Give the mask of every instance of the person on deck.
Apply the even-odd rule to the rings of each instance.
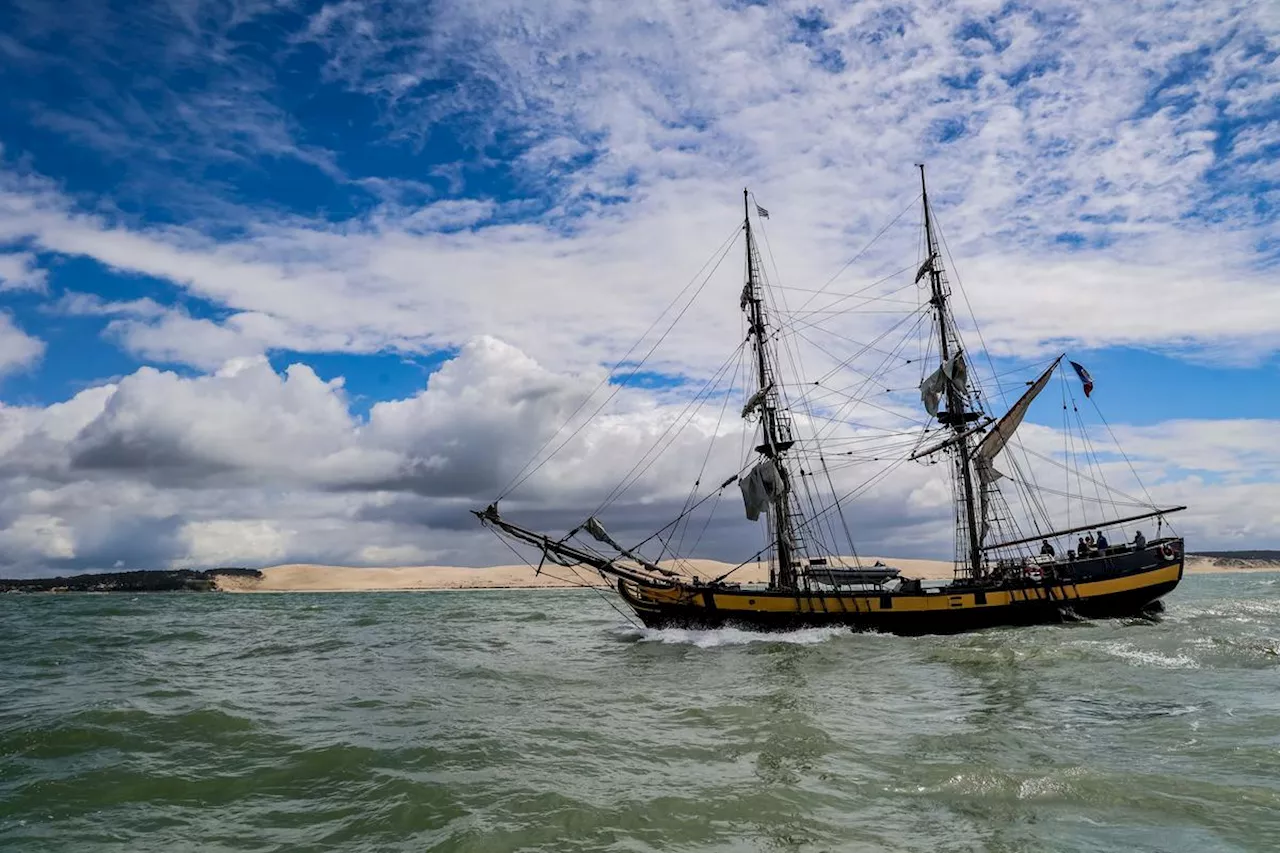
[[[1055,548],[1046,540],[1042,541],[1041,555],[1046,556],[1051,558],[1055,556]]]
[[[1084,537],[1084,542],[1088,550],[1091,552],[1095,551],[1095,539],[1091,531]]]
[[[1109,543],[1101,529],[1097,535],[1096,544],[1099,551],[1103,551],[1109,547]]]
[[[1144,549],[1146,544],[1146,540],[1141,530],[1138,530],[1135,535],[1133,544],[1135,549],[1140,550]]]
[[[1077,551],[1077,555],[1082,559],[1088,556],[1088,547],[1085,538],[1081,537],[1078,540]]]

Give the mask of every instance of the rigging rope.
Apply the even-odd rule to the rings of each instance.
[[[837,539],[834,528],[828,520],[827,531],[830,536],[829,541],[824,542],[820,536],[812,537],[813,544],[807,537],[804,541],[804,554],[812,559],[816,551],[831,554],[835,551],[835,543]],[[798,377],[805,375],[802,357],[793,340],[784,338],[784,349],[793,372]],[[766,228],[761,220],[758,226],[763,239],[765,252],[774,270],[775,277],[780,281],[781,276],[771,249]],[[801,484],[810,512],[816,511],[817,507],[814,491],[802,470]],[[782,302],[782,312],[786,311],[786,294],[767,287],[766,295],[774,306],[775,314],[779,313],[774,295]],[[805,448],[808,443],[812,443],[820,454],[822,449],[816,440],[807,442],[794,435],[797,447]],[[811,402],[802,395],[800,403],[809,415],[813,415]],[[785,396],[785,388],[778,388],[779,395],[785,407],[789,409],[791,405]],[[841,513],[841,520],[847,533],[848,525]],[[763,284],[768,285],[767,279]]]
[[[1090,397],[1088,398],[1093,405],[1095,411],[1104,425],[1129,469],[1147,497],[1149,504],[1153,507],[1157,506],[1123,449],[1096,402]]]
[[[719,387],[719,381],[729,364],[735,360],[746,343],[745,339],[729,358],[725,360],[712,377],[708,379],[680,413],[667,427],[644,454],[637,461],[619,484],[612,489],[600,504],[591,514],[596,515],[628,491],[652,466],[666,449],[679,436],[692,420],[691,408],[699,408],[707,402],[702,395]],[[672,435],[672,430],[683,421],[683,425]],[[668,440],[666,446],[661,446],[664,440]]]
[[[917,193],[911,200],[889,223],[882,227],[870,241],[832,275],[830,279],[819,289],[815,295],[822,293],[850,266],[858,260],[891,228],[910,210],[915,206],[916,202],[921,196]],[[804,309],[812,297],[799,307]]]
[[[954,275],[957,288],[964,303],[993,377],[997,376],[994,361],[977,320],[953,257],[940,222],[935,215],[932,221],[938,233],[939,240],[948,260],[948,267]],[[1030,509],[1027,514],[1039,534],[1040,527],[1034,511],[1039,510],[1047,526],[1051,528],[1052,524],[1046,509],[1030,492],[1019,490],[1019,499],[1023,502],[1024,508]],[[999,382],[994,382],[1006,410],[1011,408],[1003,387]],[[1008,442],[1025,455],[1025,449],[1020,441],[1014,439]],[[1012,452],[1007,455],[1016,469],[1018,463]],[[1029,460],[1023,460],[1027,462],[1031,481],[1036,483],[1034,473],[1030,469]],[[981,393],[981,388],[977,386],[975,377],[975,388]],[[957,339],[960,335],[956,329]]]
[[[535,573],[545,574],[555,580],[568,584],[592,589],[613,609],[621,615],[627,621],[637,628],[643,629],[643,625],[637,622],[632,615],[619,608],[613,601],[611,596],[607,595],[597,586],[593,584],[581,583],[575,584],[567,579],[561,578],[543,570],[534,569]],[[534,568],[522,554],[518,551],[496,530],[491,530],[494,534],[519,560],[530,568]],[[572,566],[566,566],[573,571],[577,574],[577,569]]]
[[[686,517],[685,527],[673,551],[683,550],[684,537],[688,530],[687,516],[707,467],[716,440],[720,434],[720,430],[730,398],[730,393],[736,386],[739,374],[743,368],[744,360],[741,356],[745,348],[740,346],[737,351],[739,356],[719,413],[718,418],[697,476],[683,507],[681,513],[677,518],[677,528],[672,535],[679,531],[678,524],[680,517]],[[723,490],[722,487],[717,493]]]
[[[648,359],[667,337],[704,289],[744,229],[740,224],[668,305],[610,371],[564,422],[543,444],[498,496],[498,500],[505,498],[565,447],[621,390],[625,382],[633,378]],[[526,473],[529,467],[568,425],[604,385],[608,384],[613,377],[613,372],[623,365],[640,344],[697,280],[718,253],[719,258],[685,305],[676,315],[667,328],[639,362],[635,364],[623,383],[619,383],[599,407],[545,459]]]

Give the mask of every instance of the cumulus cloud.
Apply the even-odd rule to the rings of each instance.
[[[824,421],[882,360],[872,346],[922,299],[907,280],[920,259],[914,162],[926,159],[950,263],[995,355],[1032,358],[1063,347],[1139,346],[1178,357],[1256,363],[1277,351],[1280,309],[1274,274],[1276,26],[1267,4],[1138,2],[1112,8],[1057,1],[1028,9],[985,2],[691,4],[482,2],[327,4],[308,16],[270,4],[146,5],[120,28],[96,4],[73,4],[55,17],[28,3],[3,50],[26,71],[48,67],[60,38],[71,40],[85,97],[32,111],[33,125],[96,152],[125,178],[98,197],[39,173],[26,153],[5,148],[0,192],[0,289],[37,295],[49,285],[44,260],[89,259],[102,274],[157,283],[153,297],[122,299],[64,290],[47,312],[103,320],[105,337],[140,361],[187,368],[178,373],[148,366],[52,405],[0,407],[0,563],[19,569],[184,563],[505,561],[506,549],[477,534],[466,509],[492,500],[538,450],[572,440],[513,493],[509,506],[537,525],[572,527],[634,473],[637,481],[608,507],[610,527],[640,537],[678,513],[701,468],[718,481],[738,469],[747,436],[710,406],[680,421],[688,401],[741,341],[740,187],[747,183],[773,215],[759,232],[779,295],[778,314],[800,336],[831,333],[821,348],[803,340],[792,355],[816,376],[862,352],[819,393],[813,428],[842,441],[901,420],[920,365],[899,365],[890,389],[856,414],[863,427]],[[1275,521],[1275,455],[1261,438],[1275,422],[1194,421],[1118,430],[1136,466],[1163,499],[1193,503],[1187,526],[1208,545],[1257,536]],[[874,551],[950,554],[951,493],[935,467],[900,467],[850,509],[857,542]],[[305,362],[308,353],[422,352],[459,350],[420,391],[353,416],[342,381],[322,381]],[[282,104],[278,62],[311,62],[327,97],[355,98],[379,123],[364,144],[390,156],[340,157]],[[341,202],[323,210],[230,186],[256,186],[281,163],[304,168]],[[696,546],[712,556],[749,556],[760,536],[729,509],[731,494]],[[0,374],[36,363],[45,345],[0,312]],[[672,389],[609,385],[602,364],[632,363],[665,332],[662,349],[648,364]],[[838,299],[884,279],[871,291],[898,314],[837,317]],[[120,91],[95,69],[123,54],[144,57],[130,91]],[[822,298],[812,294],[889,222],[896,222]],[[458,148],[458,162],[420,164],[444,128]],[[1063,437],[1030,429],[1027,439],[1051,456]],[[245,51],[243,37],[280,32],[285,43]],[[848,464],[835,477],[851,485],[879,470]],[[349,174],[353,162],[398,165]],[[1128,463],[1108,457],[1107,471],[1123,476]],[[277,373],[266,354],[297,362]],[[608,397],[599,419],[574,431]]]
[[[601,385],[600,374],[552,372],[510,345],[485,337],[469,343],[414,396],[377,404],[363,420],[349,415],[341,381],[323,382],[304,364],[276,373],[261,357],[232,361],[216,372],[185,377],[148,368],[48,407],[0,408],[1,562],[9,572],[179,565],[261,565],[296,561],[376,565],[433,562],[473,565],[510,561],[510,552],[480,530],[470,512],[496,498],[543,445],[563,448],[504,502],[510,515],[542,530],[565,531],[598,510],[614,534],[636,542],[676,518],[691,492],[703,497],[741,467],[753,442],[736,416],[737,396],[720,419],[721,399],[712,399],[695,414],[661,391]],[[1182,525],[1201,548],[1243,541],[1274,523],[1280,511],[1272,479],[1280,469],[1272,421],[1186,421],[1167,429],[1116,426],[1126,450],[1159,503],[1187,502],[1194,508]],[[864,552],[946,556],[952,551],[951,493],[940,467],[911,463],[894,469],[844,505],[856,545]],[[765,544],[763,528],[744,519],[735,485],[670,537],[696,554],[743,559]],[[868,457],[841,464],[832,452],[833,480],[844,493],[891,467]],[[1051,456],[1064,445],[1060,432],[1032,426],[1025,432],[1028,446]],[[1126,486],[1129,465],[1113,454],[1102,458],[1107,479]],[[608,399],[603,411],[565,442],[584,419],[568,417],[586,399],[588,413]],[[876,435],[846,426],[828,434],[835,445]],[[634,475],[633,485],[619,497],[609,491]],[[797,427],[809,434],[820,426],[800,417]],[[648,451],[656,445],[665,450],[650,467]]]
[[[70,527],[64,519],[48,515],[25,514],[12,519],[0,533],[0,549],[11,558],[32,559],[36,561],[63,560],[75,558],[75,545]]]
[[[18,536],[0,549],[0,561],[25,571],[52,565],[90,568],[124,564],[259,564],[289,560],[379,563],[427,557],[470,565],[504,559],[505,548],[482,537],[468,511],[490,502],[542,450],[561,449],[511,494],[512,508],[530,522],[565,529],[608,500],[611,526],[622,535],[640,537],[673,519],[704,468],[707,482],[719,482],[740,469],[747,437],[720,400],[688,418],[686,401],[650,391],[609,385],[600,371],[568,374],[550,371],[516,349],[489,337],[470,342],[413,397],[376,404],[363,421],[350,416],[340,381],[324,382],[298,363],[277,374],[263,358],[233,360],[214,373],[185,377],[148,368],[49,407],[7,407],[0,411],[0,475],[16,485],[0,506]],[[715,549],[743,536],[734,514],[723,513],[703,547]],[[31,530],[59,531],[46,552],[30,550]],[[612,487],[631,480],[627,492],[610,495]],[[589,424],[584,416],[604,407]]]
[[[44,342],[28,334],[18,327],[8,313],[0,311],[0,375],[32,365],[43,355],[45,348]]]
[[[121,380],[104,402],[101,412],[81,430],[69,445],[69,470],[133,472],[174,485],[193,485],[246,476],[265,477],[300,466],[319,467],[345,448],[352,423],[338,382],[324,383],[305,365],[291,365],[283,376],[277,375],[263,356],[232,360],[216,373],[191,379],[145,367]]]
[[[15,252],[17,253],[0,254],[0,292],[26,290],[44,292],[47,286],[47,272],[39,267],[36,256],[29,252]]]
[[[222,565],[248,563],[259,565],[281,562],[288,553],[293,532],[280,529],[274,522],[260,520],[239,520],[219,519],[207,521],[192,521],[184,525],[179,534],[188,549],[179,561],[203,565]]]

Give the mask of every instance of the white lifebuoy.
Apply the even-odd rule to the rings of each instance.
[[[1176,552],[1172,545],[1168,543],[1163,543],[1160,547],[1160,554],[1163,559],[1170,560],[1174,559],[1176,556]]]

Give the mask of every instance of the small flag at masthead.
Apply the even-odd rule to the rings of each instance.
[[[1094,383],[1092,378],[1088,371],[1081,365],[1073,361],[1068,362],[1074,369],[1082,382],[1084,392],[1087,399],[1090,395],[1094,387]]]

